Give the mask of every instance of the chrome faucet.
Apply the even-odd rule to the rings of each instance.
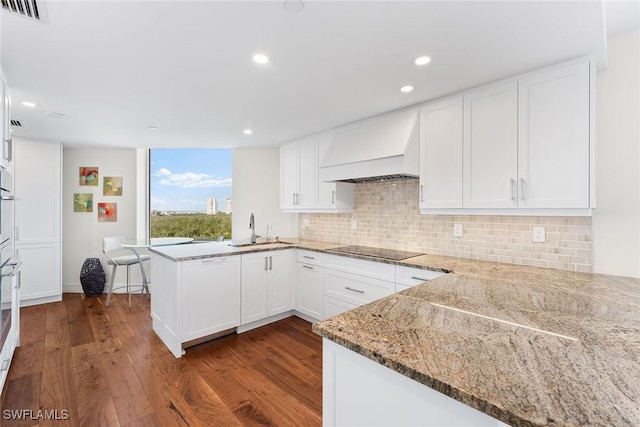
[[[250,215],[249,227],[251,230],[251,235],[250,242],[252,243],[256,243],[256,237],[257,237],[255,233],[255,224],[254,215],[252,212]]]

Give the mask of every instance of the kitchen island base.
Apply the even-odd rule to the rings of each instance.
[[[352,351],[324,338],[323,343],[323,426],[359,426],[382,425],[405,426],[455,426],[502,427],[507,425],[496,419],[491,417]]]

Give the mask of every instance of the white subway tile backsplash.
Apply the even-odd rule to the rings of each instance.
[[[430,253],[449,256],[520,264],[585,272],[590,272],[593,261],[591,218],[579,217],[566,217],[421,215],[418,206],[418,180],[355,184],[355,212],[348,214],[306,214],[309,226],[304,228],[301,214],[298,233],[301,238],[329,241],[341,244],[356,244]],[[546,227],[546,243],[535,243],[531,241],[532,227],[541,225]],[[453,237],[453,223],[463,224],[463,237]],[[358,230],[351,230],[351,219],[358,221]]]

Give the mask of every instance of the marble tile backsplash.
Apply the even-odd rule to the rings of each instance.
[[[348,214],[300,214],[299,219],[299,238],[321,240],[343,244],[355,244],[421,252],[449,256],[585,272],[591,272],[593,260],[592,251],[592,232],[591,217],[572,217],[432,215],[421,215],[418,204],[419,184],[417,180],[355,184],[355,211]],[[546,243],[532,243],[532,226],[544,226],[546,230]],[[463,234],[461,238],[453,236],[453,223],[462,224]],[[354,219],[357,224],[357,230],[351,229]],[[305,217],[308,221],[308,226],[304,226]]]

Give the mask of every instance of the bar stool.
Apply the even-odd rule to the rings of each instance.
[[[131,297],[130,286],[141,286],[141,296],[145,290],[149,293],[147,277],[144,269],[143,262],[151,259],[150,255],[139,254],[135,249],[122,247],[125,241],[123,236],[117,236],[113,237],[105,237],[103,240],[103,252],[107,259],[107,264],[113,266],[108,290],[108,294],[105,306],[109,306],[115,278],[116,272],[118,266],[127,266],[127,279],[126,286],[115,288],[118,289],[126,287],[129,299],[129,307],[131,307]],[[135,264],[139,265],[141,270],[143,283],[140,285],[130,285],[130,267]],[[127,255],[120,255],[114,256],[114,252],[122,252],[128,250],[134,253]]]

